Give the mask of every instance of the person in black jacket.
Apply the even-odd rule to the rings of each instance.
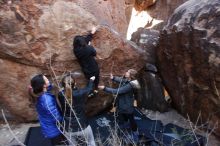
[[[136,74],[138,72],[134,71],[136,70],[130,69],[125,73],[124,77],[114,77],[112,74],[110,77],[112,80],[118,83],[119,83],[119,87],[116,89],[103,86],[99,86],[99,90],[100,89],[108,93],[111,93],[116,95],[116,99],[115,101],[116,107],[116,111],[118,114],[119,119],[119,123],[122,122],[122,123],[129,120],[131,129],[132,129],[135,142],[136,141],[138,141],[138,136],[137,125],[134,119],[134,99],[135,99],[134,95],[134,91],[139,88],[139,84],[137,80],[132,80]]]
[[[96,51],[94,47],[90,45],[89,44],[90,40],[91,41],[96,30],[96,28],[92,28],[94,29],[88,34],[84,36],[78,35],[79,36],[75,36],[73,44],[73,51],[76,57],[77,58],[80,65],[85,76],[89,81],[90,77],[95,76],[94,87],[94,93],[98,93],[97,92],[99,81],[99,75],[100,73],[98,64],[95,59],[96,55]]]
[[[92,76],[88,84],[85,88],[79,89],[75,88],[76,83],[74,77],[70,74],[63,77],[62,81],[62,85],[65,89],[58,93],[58,98],[61,105],[61,110],[64,117],[64,125],[65,129],[71,136],[71,141],[70,143],[75,145],[79,144],[78,140],[78,136],[79,137],[83,138],[83,141],[87,143],[87,145],[91,146],[95,146],[96,145],[94,139],[93,133],[91,127],[88,123],[85,113],[85,103],[89,93],[92,91],[93,87],[93,83],[95,79],[95,76]]]

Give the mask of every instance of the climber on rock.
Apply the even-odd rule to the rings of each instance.
[[[92,40],[93,36],[97,29],[97,27],[94,27],[87,35],[83,36],[84,35],[79,35],[75,36],[73,43],[73,52],[78,60],[79,63],[85,76],[87,79],[88,80],[93,76],[95,76],[94,86],[94,90],[93,91],[89,96],[93,96],[98,93],[98,92],[99,76],[100,72],[98,64],[96,61],[95,57],[97,57],[97,54],[95,48],[91,45],[89,45],[89,42]],[[99,57],[98,59],[100,59]]]

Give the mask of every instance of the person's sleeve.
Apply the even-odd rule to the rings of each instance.
[[[62,117],[58,109],[58,105],[57,105],[55,97],[48,95],[47,95],[44,97],[45,101],[46,109],[51,113],[49,114],[53,114],[52,115],[56,120],[61,121],[62,119]]]
[[[117,89],[106,87],[104,89],[105,92],[115,94],[123,94],[129,92],[131,89],[132,91],[132,86],[129,84],[126,85],[118,88]]]
[[[85,36],[85,39],[87,44],[92,40],[93,36],[94,35],[90,32],[89,34]]]
[[[94,81],[93,80],[89,80],[89,82],[85,88],[80,89],[80,93],[81,95],[79,96],[84,97],[86,97],[83,95],[86,95],[90,93],[93,89],[93,83]]]
[[[96,51],[94,47],[92,46],[87,47],[89,48],[89,54],[93,56],[96,56]]]
[[[119,83],[124,81],[123,77],[120,77],[114,76],[112,80],[113,81]]]

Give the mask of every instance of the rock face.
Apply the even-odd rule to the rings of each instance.
[[[118,7],[123,2],[117,1],[108,2],[104,1],[100,3],[109,3],[108,7],[112,12],[104,12],[106,4],[100,9],[96,12],[94,8],[89,4],[92,2],[80,1],[71,2],[59,0],[60,1],[16,1],[10,5],[8,4],[1,5],[0,16],[0,70],[1,74],[0,79],[0,89],[1,93],[0,98],[0,107],[7,110],[7,116],[13,120],[22,121],[30,121],[36,119],[36,113],[30,102],[27,94],[27,90],[31,77],[38,73],[47,73],[56,84],[55,79],[67,71],[77,71],[81,73],[81,69],[77,61],[72,52],[72,42],[75,35],[85,34],[89,30],[95,25],[100,24],[102,21],[109,25],[113,23],[113,29],[106,25],[100,27],[95,35],[92,43],[96,49],[102,60],[97,60],[101,69],[101,82],[107,83],[107,76],[111,72],[120,75],[130,68],[140,69],[143,65],[144,60],[141,57],[141,51],[133,44],[122,39],[123,34],[125,31],[122,27],[126,21],[123,14]],[[100,94],[99,97],[89,100],[87,104],[87,113],[91,115],[103,110],[110,102],[113,97]],[[82,74],[77,81],[80,87],[84,86],[86,83],[84,76]],[[111,14],[118,16],[110,19],[109,20]],[[93,1],[94,5],[98,5],[99,1]],[[120,30],[117,34],[115,30]],[[55,72],[56,78],[54,76]]]
[[[132,33],[137,31],[139,27],[146,28],[153,28],[156,30],[161,30],[167,22],[168,19],[176,8],[183,3],[187,1],[188,0],[158,0],[160,1],[152,0],[135,0],[133,6],[134,4],[134,8],[131,11],[131,17],[128,28],[127,35],[127,39],[130,40],[131,38]]]
[[[149,7],[153,5],[158,1],[156,0],[135,0],[135,5],[134,6],[136,10],[140,11],[145,10]]]
[[[148,109],[161,112],[167,112],[168,110],[169,105],[167,101],[165,100],[164,87],[159,76],[156,68],[154,65],[147,63],[146,65],[140,72],[139,79],[138,77],[141,87],[142,87],[138,93],[139,93],[138,104],[141,108]]]
[[[3,108],[8,120],[14,120],[18,121],[26,119],[27,120],[31,121],[35,119],[36,118],[36,114],[34,108],[31,108],[31,105],[27,91],[28,87],[30,81],[29,80],[33,73],[40,72],[40,68],[37,68],[32,66],[26,65],[9,60],[5,59],[0,59],[0,67],[1,73],[0,80],[0,89],[1,93],[0,98],[1,108]]]
[[[145,55],[147,58],[147,62],[149,63],[156,64],[156,48],[158,44],[159,40],[159,33],[160,35],[159,31],[151,29],[139,28],[137,31],[132,34],[132,36],[131,41],[135,42],[137,45],[145,51]]]
[[[176,8],[185,2],[189,0],[158,0],[155,5],[152,6],[146,9],[149,14],[151,17],[159,20],[163,20],[165,25],[167,22],[167,21],[172,14]]]
[[[134,6],[135,0],[125,0],[125,13],[127,22],[129,23],[131,17],[132,9]]]
[[[220,137],[220,127],[216,128],[216,124],[220,121],[220,64],[220,23],[219,14],[220,5],[219,0],[214,0],[210,1],[204,0],[199,1],[195,0],[190,0],[179,7],[172,16],[163,32],[161,33],[158,51],[160,69],[162,76],[171,96],[174,105],[182,114],[190,116],[191,120],[196,121],[199,117],[199,122],[203,123],[208,122],[210,128],[215,127],[215,132]]]
[[[125,1],[127,0],[102,0],[104,1],[96,0],[73,0],[77,5],[89,12],[95,16],[98,22],[98,24],[101,24],[110,26],[118,32],[124,37],[126,36],[127,29],[129,21],[127,21],[126,16],[126,5]]]

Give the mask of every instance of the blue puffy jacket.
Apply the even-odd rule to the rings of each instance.
[[[56,99],[54,95],[48,92],[45,92],[45,93],[38,97],[37,104],[36,103],[36,108],[38,113],[38,117],[40,122],[42,132],[44,136],[48,138],[52,138],[57,136],[60,134],[61,134],[56,125],[56,120],[59,121],[63,120],[61,115],[57,104]]]

